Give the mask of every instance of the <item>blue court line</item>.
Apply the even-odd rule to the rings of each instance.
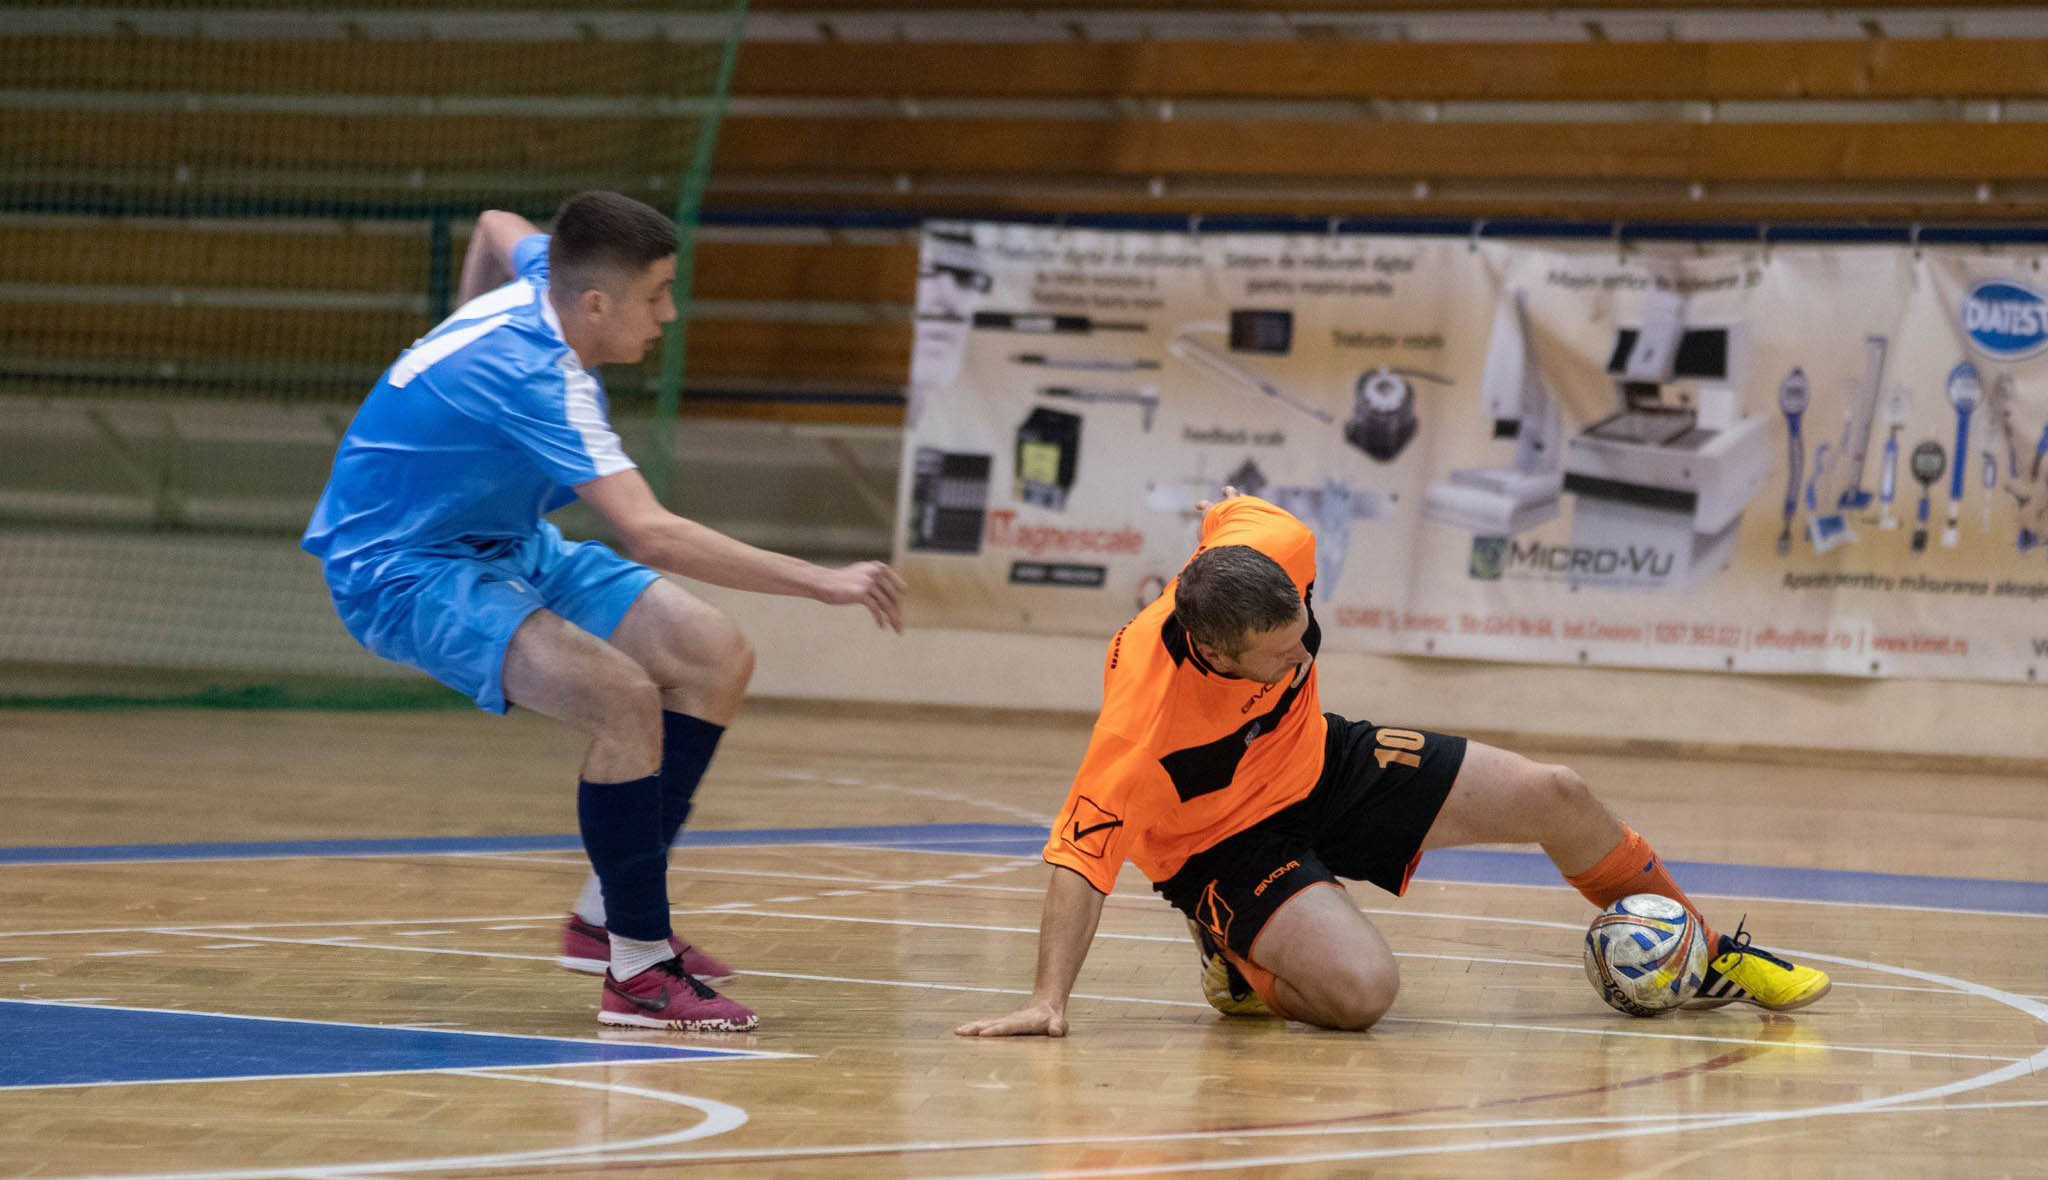
[[[1926,876],[1843,870],[1682,861],[1666,861],[1668,872],[1689,893],[1747,898],[2048,915],[2048,882]],[[1562,885],[1557,868],[1543,854],[1492,850],[1442,849],[1427,852],[1414,879],[1460,883],[1529,885]]]
[[[0,1043],[9,1047],[0,1057],[0,1088],[119,1084],[505,1068],[756,1057],[748,1051],[638,1042],[607,1042],[483,1033],[470,1033],[159,1010],[0,1000]]]
[[[1926,876],[1827,869],[1674,861],[1667,866],[1683,886],[1697,893],[1759,898],[2048,915],[2048,882]],[[221,843],[0,848],[0,866],[256,858],[450,854],[535,851],[580,852],[581,843],[575,835],[447,837]],[[1024,824],[940,824],[689,831],[677,841],[682,847],[727,847],[831,843],[912,851],[973,853],[995,856],[1034,856],[1044,845],[1046,829]],[[1443,849],[1426,854],[1415,880],[1461,883],[1560,886],[1556,870],[1542,854],[1472,849]]]

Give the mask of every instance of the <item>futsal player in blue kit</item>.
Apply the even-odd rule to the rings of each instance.
[[[564,202],[548,235],[517,215],[491,210],[480,215],[464,264],[459,309],[400,356],[373,389],[348,430],[301,544],[318,558],[345,628],[371,652],[423,670],[495,714],[514,704],[577,726],[591,737],[577,789],[580,832],[594,870],[565,926],[563,966],[604,976],[598,1020],[607,1024],[691,1030],[747,1030],[758,1022],[754,1012],[709,986],[734,972],[673,934],[666,883],[667,855],[725,727],[737,711],[753,666],[753,653],[731,620],[656,572],[660,569],[731,588],[866,607],[878,624],[901,631],[901,579],[880,561],[831,569],[752,547],[663,509],[612,431],[598,366],[639,361],[677,314],[671,293],[678,239],[674,224],[651,207],[613,192],[584,192]],[[633,561],[596,542],[569,543],[544,515],[579,498],[607,520]]]

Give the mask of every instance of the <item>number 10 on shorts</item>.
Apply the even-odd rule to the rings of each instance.
[[[1395,762],[1412,767],[1420,767],[1421,759],[1418,753],[1424,746],[1424,734],[1412,730],[1389,728],[1381,728],[1376,731],[1377,748],[1373,752],[1382,771]]]

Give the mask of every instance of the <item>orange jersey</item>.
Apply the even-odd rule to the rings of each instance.
[[[1190,856],[1308,796],[1322,772],[1327,722],[1319,706],[1314,662],[1295,682],[1269,685],[1222,675],[1207,665],[1173,615],[1177,580],[1118,633],[1106,652],[1103,705],[1077,778],[1043,853],[1048,862],[1078,871],[1100,892],[1109,893],[1126,858],[1156,883],[1173,875]],[[1281,564],[1307,604],[1315,570],[1313,534],[1300,521],[1270,503],[1240,495],[1212,507],[1203,521],[1201,549],[1244,544]],[[1304,644],[1313,656],[1321,636],[1311,610]]]

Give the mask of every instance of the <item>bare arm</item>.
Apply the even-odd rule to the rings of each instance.
[[[902,579],[883,562],[865,562],[833,570],[800,559],[760,549],[668,511],[656,499],[638,470],[626,470],[576,486],[577,494],[609,522],[634,560],[695,579],[734,589],[809,598],[836,605],[860,604],[868,608],[878,624],[901,632]]]
[[[498,210],[487,210],[480,214],[471,235],[464,261],[457,298],[458,304],[467,302],[476,296],[510,281],[513,276],[510,255],[513,247],[524,238],[541,231],[530,222],[516,214]]]
[[[1065,1036],[1068,1026],[1064,1008],[1097,929],[1105,897],[1077,872],[1056,866],[1049,882],[1042,916],[1033,993],[1029,1005],[1001,1018],[971,1022],[957,1027],[956,1035],[982,1037],[1026,1035]]]

